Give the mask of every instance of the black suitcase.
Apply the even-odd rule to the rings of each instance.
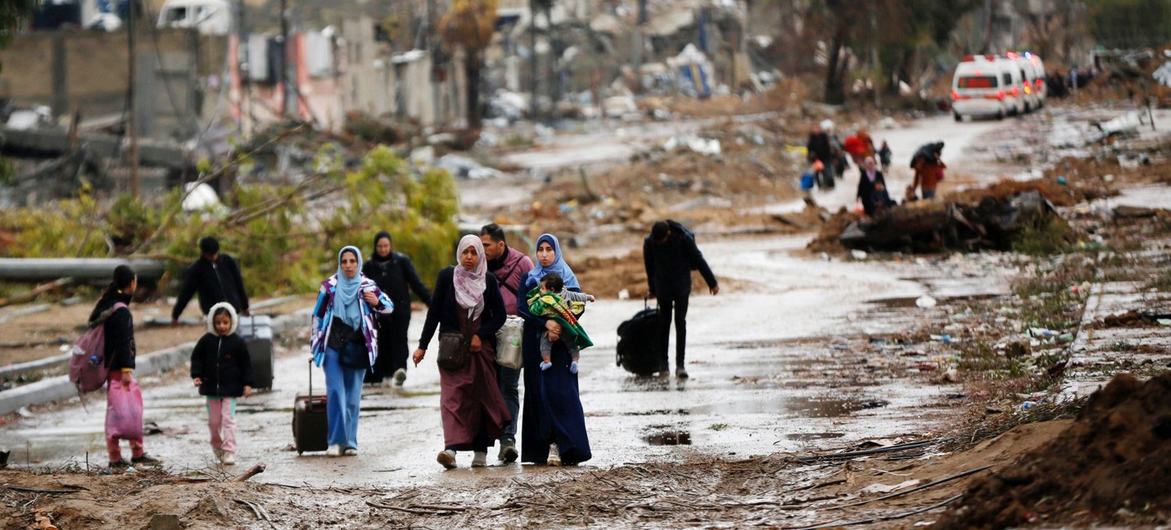
[[[635,375],[649,375],[660,370],[663,350],[661,339],[662,324],[658,309],[647,306],[617,328],[619,339],[616,350],[617,364]]]
[[[248,349],[252,364],[254,383],[254,389],[271,389],[273,385],[275,362],[273,348],[273,333],[270,316],[265,315],[241,316],[238,329],[240,335],[245,341]]]
[[[295,397],[292,425],[295,449],[299,455],[307,451],[323,451],[327,449],[327,424],[326,395],[312,395],[312,359],[309,359],[309,395],[299,395]]]

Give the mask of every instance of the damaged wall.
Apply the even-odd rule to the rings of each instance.
[[[120,114],[124,111],[128,78],[127,33],[88,32],[73,29],[48,32],[34,32],[18,35],[9,46],[0,52],[0,62],[5,66],[0,73],[0,96],[9,98],[14,105],[48,105],[57,117],[75,110],[80,112],[83,120]],[[218,75],[223,69],[227,46],[225,38],[199,35],[196,31],[169,29],[155,32],[143,31],[138,40],[137,103],[140,133],[146,137],[167,138],[188,136],[213,108],[218,91],[208,85],[218,83]]]

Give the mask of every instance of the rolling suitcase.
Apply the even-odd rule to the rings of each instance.
[[[294,438],[294,445],[298,455],[308,451],[323,451],[327,449],[327,424],[326,395],[312,395],[312,359],[309,359],[309,395],[296,395],[293,413],[292,427]]]
[[[617,330],[619,339],[616,350],[617,364],[635,375],[649,375],[660,370],[663,346],[661,340],[661,322],[658,308],[649,307],[644,299],[644,309],[635,314],[632,318],[622,323]]]
[[[275,362],[273,348],[273,331],[270,317],[265,315],[240,316],[239,334],[245,341],[248,349],[252,364],[254,383],[254,388],[261,389],[271,389],[273,385]]]

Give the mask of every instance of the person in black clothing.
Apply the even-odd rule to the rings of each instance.
[[[410,301],[411,291],[426,304],[430,303],[431,293],[420,279],[409,257],[394,251],[392,238],[388,232],[382,231],[374,237],[374,251],[370,260],[363,265],[362,274],[375,281],[378,286],[393,302],[397,310],[390,314],[377,314],[379,356],[365,378],[366,383],[388,383],[392,375],[395,386],[401,386],[406,378],[408,351],[407,331],[411,320]]]
[[[686,317],[692,285],[691,270],[698,269],[706,282],[712,295],[718,294],[719,288],[716,278],[696,245],[693,235],[680,224],[669,220],[654,223],[651,233],[644,241],[643,252],[650,296],[657,298],[662,321],[659,376],[668,376],[668,350],[672,310],[674,314],[676,330],[676,376],[684,380],[688,375],[685,369]]]
[[[143,408],[141,394],[133,373],[135,368],[136,350],[133,320],[129,307],[137,282],[136,274],[129,266],[120,265],[113,271],[113,279],[93,309],[88,321],[90,327],[103,326],[104,339],[103,360],[109,371],[107,407],[112,407],[115,399],[121,401],[130,398],[140,415]],[[112,432],[114,428],[107,413],[106,438],[110,467],[116,469],[129,467],[130,463],[122,459],[118,433]],[[142,435],[128,440],[131,448],[133,463],[155,465],[161,462],[145,453]]]
[[[863,162],[863,166],[858,186],[856,198],[861,202],[866,216],[871,217],[883,211],[893,203],[887,191],[883,173],[877,169],[877,165],[873,157],[866,157]]]
[[[200,241],[201,258],[192,264],[187,271],[175,305],[172,312],[172,324],[177,324],[179,318],[194,294],[198,291],[201,313],[206,315],[212,306],[221,302],[228,302],[234,307],[238,314],[249,315],[249,301],[243,284],[240,267],[234,258],[226,254],[221,254],[218,241],[212,237],[204,237]]]
[[[815,161],[821,161],[824,167],[817,181],[820,188],[834,188],[836,162],[834,156],[833,144],[829,135],[820,125],[814,124],[809,135],[807,143],[807,160],[811,163]]]
[[[223,465],[235,465],[236,431],[235,413],[237,397],[250,397],[254,383],[251,359],[245,341],[237,334],[238,318],[230,304],[222,302],[212,307],[207,317],[208,332],[197,343],[192,352],[190,373],[194,384],[206,399],[211,444],[215,455]]]

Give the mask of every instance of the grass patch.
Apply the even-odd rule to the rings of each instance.
[[[1065,221],[1056,215],[1052,215],[1036,224],[1027,227],[1017,236],[1012,245],[1012,249],[1017,252],[1034,256],[1045,256],[1069,252],[1073,247],[1072,241],[1073,231]]]

